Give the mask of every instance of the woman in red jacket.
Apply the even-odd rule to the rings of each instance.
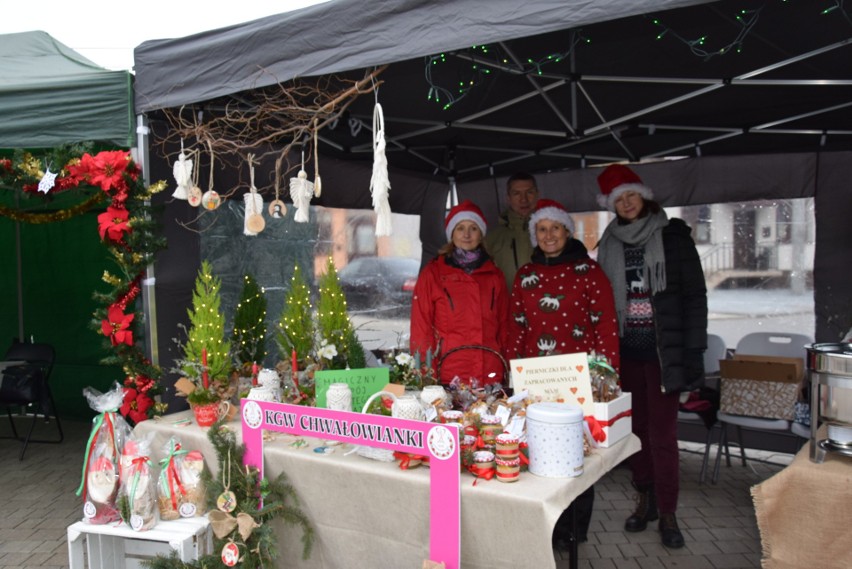
[[[421,359],[431,353],[435,366],[440,361],[440,381],[448,385],[456,376],[465,381],[476,379],[480,385],[502,383],[504,372],[502,360],[491,351],[480,349],[462,349],[448,355],[451,350],[464,346],[487,347],[503,356],[504,350],[504,324],[508,318],[508,292],[503,274],[482,246],[487,227],[481,210],[470,200],[466,200],[450,210],[445,220],[445,229],[448,243],[439,250],[439,254],[422,269],[415,286],[411,316],[410,348],[412,353],[419,353]]]

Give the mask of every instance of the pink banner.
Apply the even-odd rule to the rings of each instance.
[[[430,479],[430,560],[444,562],[447,569],[460,569],[460,462],[458,425],[441,424],[351,412],[334,411],[326,409],[244,399],[241,403],[242,431],[243,441],[246,447],[245,463],[257,467],[263,477],[263,430],[287,433],[294,435],[368,446],[424,456],[429,459]]]

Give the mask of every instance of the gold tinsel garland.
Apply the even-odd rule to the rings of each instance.
[[[64,209],[49,213],[32,213],[11,208],[0,204],[0,216],[9,218],[16,221],[34,224],[41,224],[67,220],[85,213],[109,197],[105,192],[98,192],[80,204]]]

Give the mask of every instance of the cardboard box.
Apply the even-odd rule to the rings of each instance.
[[[632,397],[630,392],[623,392],[621,396],[611,401],[603,403],[599,402],[594,402],[594,417],[602,426],[606,437],[604,441],[598,443],[600,447],[609,447],[621,440],[632,432]]]
[[[736,354],[733,359],[720,361],[721,379],[720,410],[724,413],[771,419],[793,420],[794,415],[794,405],[798,398],[803,378],[804,363],[802,358],[789,358]]]

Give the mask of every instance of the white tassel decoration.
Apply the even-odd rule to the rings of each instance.
[[[386,143],[384,133],[384,122],[382,109],[380,104],[376,102],[373,119],[373,136],[374,160],[370,188],[374,210],[377,215],[375,236],[388,236],[392,234],[391,211],[388,200],[390,185],[388,173],[388,164],[385,152]]]
[[[297,178],[290,178],[290,195],[293,203],[296,208],[294,219],[297,222],[306,224],[309,220],[309,211],[310,203],[314,190],[314,184],[307,180],[307,172],[302,168],[298,173]]]
[[[177,186],[172,196],[177,199],[188,200],[188,193],[193,184],[192,180],[193,160],[188,158],[182,149],[177,161],[173,164],[173,175],[176,182]]]

